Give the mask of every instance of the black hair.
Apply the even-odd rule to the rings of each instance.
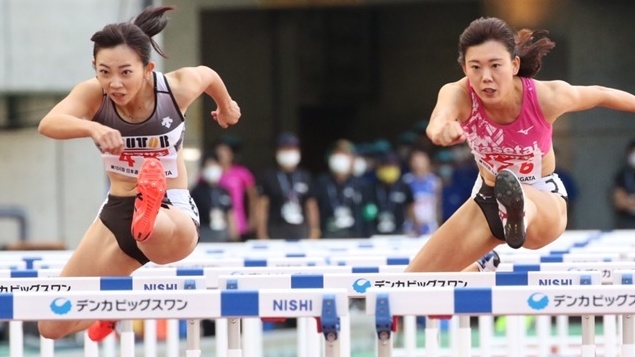
[[[161,32],[166,26],[168,20],[164,17],[164,13],[176,8],[172,6],[161,6],[147,8],[134,19],[130,22],[116,23],[107,25],[101,30],[95,33],[90,40],[94,42],[93,53],[94,58],[100,50],[106,48],[112,48],[124,44],[130,47],[139,54],[142,63],[145,67],[149,62],[152,48],[163,57],[167,57],[157,43],[151,37]]]
[[[535,31],[527,29],[523,29],[515,33],[513,29],[506,23],[500,19],[492,17],[487,18],[483,17],[472,22],[463,32],[459,38],[459,53],[458,62],[463,65],[465,62],[465,54],[468,48],[479,45],[491,40],[496,41],[504,45],[512,58],[516,56],[520,57],[520,66],[518,75],[524,77],[534,77],[539,71],[541,67],[543,58],[549,51],[555,47],[555,43],[548,37],[548,31],[544,30],[539,30]]]

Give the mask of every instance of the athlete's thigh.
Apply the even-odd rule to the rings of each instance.
[[[64,276],[124,276],[129,275],[135,270],[139,268],[141,264],[128,256],[120,249],[112,232],[111,233],[98,218],[88,229],[67,263],[63,269],[61,275]]]
[[[562,235],[566,227],[567,221],[567,203],[560,195],[550,192],[542,191],[530,186],[524,186],[525,195],[535,206],[535,217],[531,222],[527,230],[527,238],[524,247],[531,249],[536,249],[552,242]]]
[[[471,198],[463,204],[438,230],[434,232],[415,257],[409,267],[408,271],[460,271],[503,242],[494,238],[481,210]]]
[[[145,241],[136,243],[138,247],[149,260],[158,264],[168,264],[185,258],[193,252],[198,243],[198,231],[196,225],[190,216],[185,212],[171,206],[169,209],[161,209],[157,218],[155,225],[155,230],[151,238]]]

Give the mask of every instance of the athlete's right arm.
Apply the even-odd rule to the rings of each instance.
[[[50,138],[62,140],[67,139],[90,137],[98,144],[101,150],[115,154],[119,154],[123,147],[122,139],[119,131],[105,126],[92,120],[101,103],[103,96],[101,87],[96,80],[93,79],[80,83],[74,87],[70,93],[47,113],[40,122],[38,128],[39,133]]]
[[[467,87],[466,80],[463,79],[456,82],[446,84],[440,89],[435,107],[433,111],[428,125],[426,129],[426,133],[433,143],[437,145],[448,146],[458,144],[466,140],[464,132],[460,124],[460,122],[468,117],[471,105],[469,99],[469,94],[466,89]]]

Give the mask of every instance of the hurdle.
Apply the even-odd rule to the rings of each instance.
[[[563,272],[533,272],[469,273],[459,272],[437,273],[339,273],[323,274],[233,275],[219,276],[219,282],[221,289],[225,285],[240,289],[258,289],[263,287],[286,289],[323,288],[339,288],[346,289],[349,298],[364,298],[368,289],[394,288],[396,287],[404,289],[426,287],[430,289],[441,287],[478,287],[522,285],[569,284],[599,285],[601,281],[600,272],[587,272],[565,271]],[[405,356],[416,356],[416,321],[413,315],[404,319]],[[439,348],[437,343],[438,325],[431,323],[426,326],[426,352],[431,353],[438,353]],[[376,331],[381,337],[378,348],[392,350],[391,331],[396,325],[386,321],[382,322],[384,329]],[[482,331],[480,346],[489,346],[492,342],[491,334],[486,331],[493,331],[493,320],[481,321]],[[342,337],[345,342],[350,335],[350,322],[342,322]],[[298,346],[304,341],[310,340],[310,336],[303,336],[304,331],[298,331]],[[549,324],[542,323],[539,330],[542,336],[548,335]],[[519,331],[511,331],[509,339],[520,343]],[[349,343],[342,345],[342,357],[350,354]],[[459,330],[469,323],[469,318],[461,320]],[[469,345],[471,336],[460,335],[459,338],[467,339]],[[307,356],[302,351],[298,351],[298,356]],[[257,325],[250,333],[257,334]],[[466,343],[459,341],[459,345]]]
[[[396,266],[374,267],[363,268],[342,266],[290,266],[268,267],[265,271],[260,267],[241,266],[235,267],[212,267],[196,268],[174,267],[141,268],[132,273],[131,277],[137,279],[142,278],[166,281],[170,278],[178,278],[185,279],[189,277],[195,279],[202,279],[202,283],[196,286],[213,290],[219,288],[219,277],[223,275],[243,275],[266,274],[315,274],[317,268],[322,272],[358,273],[377,272],[403,272],[403,267]],[[8,292],[24,290],[29,288],[28,284],[21,287],[18,281],[24,281],[32,285],[36,283],[51,277],[58,277],[61,269],[32,269],[21,271],[10,270],[0,271],[0,276],[4,276],[13,288],[0,285],[0,292]],[[228,341],[235,339],[236,330],[228,330],[229,323],[227,319],[216,319],[217,334],[216,345],[217,355],[221,356],[225,354],[229,348]],[[155,356],[156,337],[153,338],[156,324],[153,320],[145,320],[144,324],[148,332],[145,336],[146,342],[146,356]],[[168,336],[168,355],[173,356],[178,355],[177,348],[178,326],[170,324]],[[92,286],[89,290],[98,289],[98,286]],[[319,330],[319,326],[312,326],[315,331]],[[239,325],[236,321],[232,325]],[[251,332],[251,337],[255,336]]]
[[[632,311],[630,314],[620,316],[622,320],[621,324],[622,328],[622,343],[621,356],[635,356],[635,324]],[[633,286],[633,281],[634,271],[626,270],[615,270],[613,273],[613,285],[626,285]],[[606,315],[605,319],[609,318],[609,322],[613,328],[616,322],[615,315]],[[616,355],[616,351],[613,349],[609,351],[612,355]],[[614,330],[611,330],[613,336],[617,335]],[[610,355],[608,352],[606,355]]]
[[[635,270],[635,262],[627,262],[615,261],[613,262],[581,262],[577,263],[555,262],[551,262],[535,264],[513,264],[501,262],[497,270],[499,272],[508,272],[515,271],[517,272],[524,271],[600,271],[602,276],[602,284],[613,284],[613,271],[618,270]]]
[[[320,318],[322,331],[326,339],[325,357],[339,357],[339,319],[348,315],[347,298],[344,289],[321,289],[287,290],[262,289],[260,290],[240,290],[231,291],[209,290],[159,291],[70,291],[62,293],[50,292],[35,294],[26,292],[0,293],[0,320],[15,320],[24,321],[81,319],[98,320],[169,319],[188,319],[192,320],[225,318],[232,319],[251,317],[315,317]],[[241,352],[229,349],[227,357],[240,357]],[[305,308],[296,310],[292,306],[301,302]],[[186,357],[201,355],[189,352]],[[239,344],[240,336],[233,343]]]
[[[149,263],[143,269],[151,268],[174,267],[202,268],[207,267],[273,267],[296,266],[335,266],[340,265],[361,267],[365,266],[408,265],[412,256],[396,254],[387,255],[383,252],[375,252],[374,255],[344,255],[328,257],[319,253],[314,256],[307,254],[301,256],[297,255],[283,256],[284,252],[278,257],[242,257],[206,258],[200,257],[190,258],[164,265]],[[520,268],[522,264],[526,265],[525,269],[537,269],[528,266],[532,264],[555,263],[599,263],[603,264],[609,262],[635,262],[627,253],[621,252],[565,252],[545,254],[505,252],[502,248],[499,254],[503,265],[498,268],[507,271],[509,264],[515,264]],[[42,259],[31,262],[32,269],[61,269],[67,261],[59,260],[47,260]]]
[[[61,294],[73,291],[94,291],[162,289],[185,290],[203,288],[205,283],[203,278],[197,277],[179,277],[175,276],[158,279],[150,277],[73,277],[41,278],[37,279],[29,278],[18,278],[0,279],[0,294],[19,292],[24,292],[32,294],[38,294],[50,292]],[[24,353],[23,348],[23,342],[22,321],[15,320],[9,322],[9,329],[10,337],[9,342],[11,357],[22,357]],[[121,339],[122,353],[127,356],[132,355],[134,350],[134,336],[131,323],[125,322],[122,326]],[[54,341],[41,337],[40,342],[41,357],[54,356]],[[85,355],[98,356],[98,348],[97,343],[92,342],[84,332]],[[194,342],[192,338],[198,332],[194,329],[188,337],[188,350],[193,350]],[[153,354],[152,348],[156,346],[156,341],[151,341],[148,336],[146,353]],[[106,347],[112,349],[111,344]]]
[[[227,286],[220,283],[222,275],[238,276],[270,275],[274,279],[285,274],[314,274],[318,271],[326,273],[331,272],[347,273],[390,272],[402,272],[404,267],[400,266],[366,267],[336,266],[310,266],[279,266],[269,267],[265,270],[260,267],[251,266],[231,267],[223,267],[185,268],[181,267],[141,269],[134,272],[132,276],[161,276],[165,275],[194,276],[201,276],[205,277],[207,289],[219,289]],[[260,319],[248,319],[243,321],[244,334],[251,342],[246,348],[245,354],[252,355],[262,353],[259,349],[262,344],[262,325]],[[231,336],[239,326],[240,320],[230,325],[226,319],[216,319],[216,348],[218,356],[223,354],[229,347],[227,343],[232,340]],[[300,318],[298,324],[299,329],[303,331],[300,336],[309,335],[309,331],[317,331],[321,328],[310,319]],[[311,348],[298,352],[301,357]],[[318,343],[313,339],[307,339],[306,343]],[[236,326],[233,331],[227,330],[231,326]],[[342,349],[346,349],[346,344]],[[346,323],[346,317],[343,322]]]
[[[367,240],[352,240],[341,247],[337,246],[336,242],[321,242],[315,245],[310,242],[274,242],[277,244],[264,244],[260,242],[255,242],[251,244],[233,244],[223,245],[214,252],[214,247],[201,244],[201,249],[197,249],[190,257],[171,266],[177,268],[184,268],[191,265],[207,268],[205,260],[209,261],[211,256],[240,268],[251,268],[264,267],[268,270],[283,266],[288,258],[303,258],[323,256],[327,253],[336,259],[331,259],[320,266],[324,269],[334,264],[350,264],[357,268],[364,269],[369,267],[368,261],[364,262],[365,256],[372,256],[376,267],[386,263],[386,257],[378,257],[390,253],[392,258],[402,258],[405,263],[405,256],[399,248],[404,241],[403,247],[407,247],[411,243],[419,249],[425,240],[417,241],[399,238],[385,240],[372,238]],[[591,247],[610,235],[604,232],[600,234],[590,233],[578,234],[576,238],[563,237],[562,244],[554,245],[542,250],[547,255],[540,255],[541,259],[545,256],[558,256],[557,252],[567,250],[572,253],[578,254],[585,254],[582,248]],[[32,267],[52,261],[55,255],[50,255],[51,251],[46,251],[47,256],[31,260]],[[509,260],[520,261],[530,256],[532,251],[527,251],[515,255],[509,254]],[[268,258],[269,253],[274,253],[279,261],[279,266],[273,266],[273,259]],[[25,252],[25,256],[35,257],[34,252]],[[163,269],[162,266],[147,266],[153,269]],[[47,273],[43,270],[35,276],[40,277]],[[505,262],[499,271],[505,268]],[[149,270],[145,267],[139,271]],[[309,250],[319,247],[313,252]],[[330,273],[330,269],[323,272]],[[390,247],[382,251],[382,248]]]
[[[165,264],[148,263],[140,269],[144,269],[168,267],[187,267],[191,268],[204,267],[267,267],[290,266],[323,266],[330,265],[325,257],[299,257],[295,256],[287,257],[282,256],[280,257],[190,257],[176,262]],[[67,260],[47,260],[42,259],[32,262],[32,269],[60,269],[66,264]]]
[[[272,258],[280,258],[284,264],[288,264],[288,258],[319,258],[345,256],[370,256],[385,255],[389,260],[409,257],[428,241],[426,237],[417,238],[397,237],[373,237],[366,239],[350,239],[333,242],[325,240],[319,241],[311,240],[287,241],[251,241],[243,243],[201,243],[188,258],[170,265],[213,266],[211,261],[219,260],[218,265],[226,266],[230,265],[237,266],[253,264],[262,264],[262,259],[270,259],[266,266],[276,265]],[[578,253],[586,247],[601,244],[613,244],[612,239],[617,238],[618,241],[624,241],[628,237],[628,232],[612,233],[593,231],[568,231],[560,238],[546,247],[538,250],[507,250],[505,246],[499,246],[499,254],[505,255],[509,253],[516,257],[532,254],[543,253],[547,255],[561,255],[565,253]],[[45,267],[49,268],[60,267],[66,262],[72,251],[26,251],[20,252],[13,251],[9,252],[0,252],[0,261],[10,261],[23,260],[27,265],[26,269]],[[323,262],[316,261],[313,265],[324,265]],[[374,262],[366,265],[385,265]],[[334,265],[333,261],[327,264]]]
[[[428,289],[423,288],[382,290],[374,288],[369,289],[366,299],[366,314],[374,315],[379,324],[384,320],[385,316],[396,316],[442,314],[467,316],[488,315],[577,315],[588,316],[614,314],[629,315],[633,313],[635,300],[632,293],[632,287],[613,285],[596,289],[580,286],[499,286],[487,288],[472,288],[468,287]],[[587,357],[595,356],[595,346],[582,343],[580,356]],[[460,356],[471,355],[471,350],[462,350]],[[576,300],[585,298],[594,303],[586,304]],[[515,357],[520,355],[508,352],[509,357]],[[426,355],[431,357],[436,355]]]

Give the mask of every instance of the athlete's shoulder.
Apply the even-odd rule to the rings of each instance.
[[[92,118],[102,104],[104,97],[104,91],[96,78],[94,78],[77,83],[70,92],[52,111],[56,112],[60,112],[76,116],[82,118]]]
[[[534,80],[537,97],[545,117],[548,121],[553,122],[558,117],[568,110],[567,108],[576,100],[576,92],[573,86],[567,82],[562,80],[556,80],[544,81]]]
[[[469,95],[469,83],[467,77],[464,77],[456,81],[446,83],[440,88],[440,93],[446,92],[451,92],[455,94],[462,94]]]
[[[563,80],[547,80],[549,81],[532,79],[537,92],[537,93],[542,94],[544,93],[550,95],[556,93],[565,91],[570,89],[573,87],[569,83]]]
[[[102,87],[96,78],[93,78],[80,82],[76,84],[72,91],[87,98],[100,98],[104,96],[104,91]]]
[[[171,84],[174,82],[174,84],[180,84],[181,82],[186,83],[193,81],[200,81],[202,76],[200,66],[196,67],[182,67],[166,73],[164,74],[166,78]]]

